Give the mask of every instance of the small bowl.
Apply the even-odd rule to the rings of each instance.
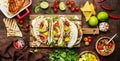
[[[13,47],[14,45],[15,49],[19,49],[19,50],[24,48],[25,44],[24,40],[21,38],[13,42]]]
[[[80,53],[78,59],[78,61],[79,61],[79,60],[82,56],[83,54],[87,53],[91,53],[93,56],[94,54],[97,60],[97,61],[101,61],[100,60],[97,54],[92,51],[84,51]]]
[[[101,46],[104,46],[101,50],[100,49],[98,49],[98,43],[102,44],[100,42],[101,40],[108,41],[110,40],[110,37],[102,37],[97,40],[95,47],[96,48],[96,50],[98,52],[98,54],[100,54],[101,56],[107,56],[113,53],[114,49],[115,49],[115,44],[113,40],[110,42],[111,45],[110,45],[110,48],[108,48],[108,45],[106,44],[106,42],[104,42],[105,44]],[[107,46],[107,49],[106,48],[105,46]],[[105,52],[105,49],[107,52]],[[107,40],[107,39],[109,39]],[[109,49],[107,50],[107,49]],[[106,39],[106,40],[105,40]]]

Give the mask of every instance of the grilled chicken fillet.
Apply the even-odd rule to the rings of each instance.
[[[14,13],[18,12],[23,6],[23,5],[25,1],[26,0],[8,0],[9,6],[8,5],[9,11],[9,12]]]

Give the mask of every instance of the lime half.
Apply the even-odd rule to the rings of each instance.
[[[40,3],[40,7],[43,9],[49,8],[47,7],[49,6],[48,2],[44,2],[44,1]]]

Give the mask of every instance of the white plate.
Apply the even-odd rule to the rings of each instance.
[[[14,17],[24,10],[32,4],[32,0],[30,0],[30,3],[26,6],[17,12],[16,14],[10,15],[7,8],[4,6],[3,7],[1,3],[0,5],[0,9],[7,18],[13,18]]]

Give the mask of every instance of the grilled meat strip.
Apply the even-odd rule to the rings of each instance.
[[[25,0],[8,0],[9,6],[8,5],[9,11],[9,12],[13,13],[13,14],[17,12],[23,7]]]

